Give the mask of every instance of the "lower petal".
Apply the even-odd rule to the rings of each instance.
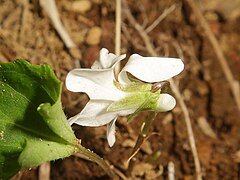
[[[107,112],[107,108],[113,103],[113,101],[105,100],[90,100],[84,108],[80,113],[68,119],[70,125],[74,124],[73,123],[83,126],[90,126],[94,127],[101,126],[107,124],[112,121],[112,120],[118,116],[125,116],[134,113],[136,110],[136,108],[127,109],[118,111]]]
[[[109,124],[108,122],[107,129],[107,138],[109,146],[112,147],[114,144],[116,140],[115,135],[115,131],[116,127],[115,123],[117,119],[116,117],[114,120],[112,120]]]

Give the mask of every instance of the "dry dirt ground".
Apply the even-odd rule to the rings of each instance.
[[[128,0],[128,5],[135,19],[144,29],[149,31],[148,35],[157,53],[161,56],[184,58],[185,68],[184,72],[175,79],[189,111],[204,179],[238,179],[240,172],[240,115],[228,83],[219,62],[215,52],[194,12],[186,1],[162,0],[155,1],[147,0]],[[104,46],[114,53],[115,1],[99,0],[57,0],[57,5],[61,19],[71,37],[76,44],[80,53],[73,53],[67,49],[55,29],[46,13],[41,7],[38,0],[0,0],[0,62],[8,62],[20,57],[27,59],[34,64],[40,64],[47,63],[52,66],[59,78],[64,82],[67,72],[76,67],[80,60],[82,67],[89,67],[97,57],[100,49]],[[95,128],[72,126],[85,147],[89,148],[114,165],[116,169],[129,179],[167,179],[168,175],[167,167],[170,161],[175,165],[175,178],[188,180],[195,179],[195,170],[194,161],[190,146],[182,109],[179,105],[171,112],[158,114],[151,129],[155,134],[149,137],[135,158],[132,168],[126,169],[126,161],[129,156],[136,141],[141,124],[146,117],[146,113],[139,114],[129,125],[124,117],[118,119],[117,126],[117,142],[112,148],[108,147],[105,134],[106,126]],[[240,5],[239,0],[228,1],[220,0],[202,0],[197,4],[217,39],[220,46],[219,51],[223,51],[235,79],[240,81]],[[65,159],[51,162],[51,179],[108,179],[107,175],[98,165],[78,157],[72,156]],[[128,54],[137,53],[145,56],[149,55],[143,40],[139,34],[128,20],[123,10],[122,29],[122,42],[121,51]],[[62,102],[66,113],[69,117],[79,112],[84,106],[88,100],[87,96],[68,92],[63,84]],[[38,168],[21,172],[15,179],[38,179]],[[148,28],[161,14],[173,5],[173,9],[152,31]]]

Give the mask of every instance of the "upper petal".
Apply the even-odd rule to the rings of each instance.
[[[112,53],[108,53],[110,52],[105,48],[103,48],[100,50],[99,57],[94,63],[91,68],[94,69],[103,69],[112,68],[119,62],[125,58],[126,57],[125,53],[124,55],[120,55],[118,56]]]
[[[127,63],[120,73],[118,77],[118,80],[122,83],[130,83],[130,81],[127,76],[127,72],[131,73],[134,76],[139,79],[143,81],[150,82],[156,82],[163,81],[169,79],[178,74],[184,69],[184,65],[181,59],[175,58],[170,58],[150,57],[143,57],[137,54],[133,54],[129,59]]]
[[[114,73],[112,69],[103,70],[97,69],[99,70],[85,69],[75,69],[71,71],[67,74],[66,81],[66,86],[68,90],[75,92],[82,92],[87,93],[91,100],[92,99],[100,99],[113,100],[117,100],[123,97],[125,93],[119,90],[115,87],[113,83],[114,77]]]

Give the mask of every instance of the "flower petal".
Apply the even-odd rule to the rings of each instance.
[[[67,74],[66,81],[66,85],[67,89],[73,92],[82,92],[87,93],[91,100],[92,99],[98,99],[113,100],[117,100],[123,97],[125,93],[119,90],[115,87],[113,83],[114,77],[114,73],[112,69],[103,70],[81,69],[75,69],[71,71]]]
[[[175,58],[170,58],[150,57],[143,57],[137,54],[133,54],[129,59],[127,63],[123,69],[120,73],[118,77],[119,82],[122,83],[130,83],[130,81],[127,76],[127,72],[131,73],[134,76],[139,79],[143,81],[150,82],[158,82],[163,81],[169,79],[178,74],[184,69],[184,65],[181,59]]]
[[[113,66],[115,66],[119,61],[123,60],[126,56],[125,54],[123,55],[118,56],[114,54],[110,53],[109,52],[106,48],[102,48],[100,51],[99,55],[99,59],[95,61],[91,68],[92,69],[102,69],[113,68]]]
[[[112,101],[102,100],[90,100],[81,112],[75,116],[69,119],[69,124],[73,124],[73,123],[84,126],[91,126],[96,127],[94,126],[99,126],[107,124],[117,116],[116,112],[112,112],[106,113],[106,110],[108,106],[112,103]]]
[[[108,122],[107,129],[107,138],[109,146],[112,147],[114,144],[116,140],[115,135],[115,131],[116,127],[115,123],[117,119],[116,117],[114,120],[112,120],[109,124]]]
[[[164,112],[172,110],[175,106],[176,105],[176,101],[174,97],[168,94],[160,94],[160,96],[157,103],[157,108],[155,109],[159,112]]]
[[[79,125],[86,126],[92,126],[94,127],[103,125],[107,124],[111,121],[118,116],[123,116],[128,115],[134,112],[137,109],[130,109],[118,111],[111,112],[107,112],[107,110],[108,106],[114,101],[104,100],[90,100],[81,112],[75,116],[69,119],[69,123],[70,125],[74,123]]]

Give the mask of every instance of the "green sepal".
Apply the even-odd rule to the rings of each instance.
[[[160,93],[158,92],[153,93],[151,92],[137,92],[133,93],[130,93],[123,98],[119,100],[114,102],[109,106],[107,110],[108,112],[117,111],[128,109],[136,109],[136,113],[141,111],[144,110],[155,110],[157,106],[157,101],[160,96]]]
[[[159,92],[154,92],[156,93],[150,93],[150,96],[147,98],[145,100],[138,108],[134,113],[129,115],[127,119],[127,122],[131,122],[131,121],[139,112],[144,111],[155,111],[156,113],[157,102],[158,98],[159,100],[160,94]]]
[[[141,82],[133,82],[129,84],[121,84],[117,81],[114,80],[113,82],[116,87],[117,88],[122,91],[127,92],[146,92],[151,91],[152,85],[152,84],[145,83]]]
[[[127,109],[137,108],[144,102],[146,98],[149,98],[150,94],[149,92],[138,92],[134,93],[130,93],[123,98],[119,100],[114,102],[108,107],[107,111],[109,112],[122,110]]]

